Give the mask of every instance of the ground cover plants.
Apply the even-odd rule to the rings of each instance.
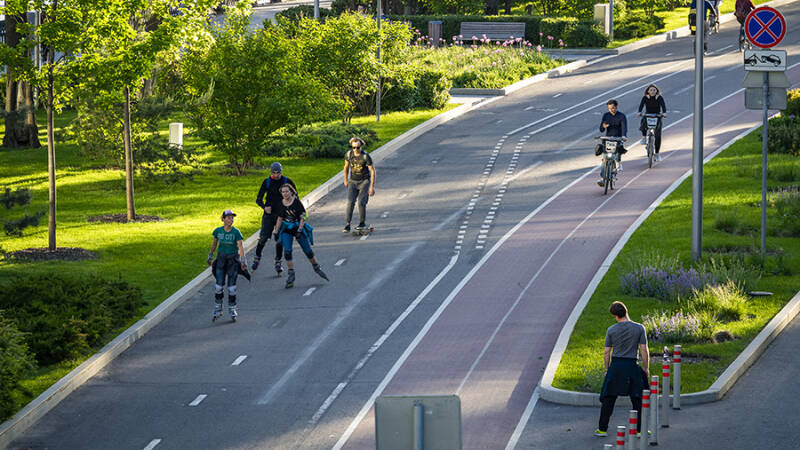
[[[797,292],[800,281],[800,241],[789,223],[798,223],[795,214],[800,214],[800,196],[797,189],[799,177],[769,178],[768,238],[766,258],[759,253],[760,211],[761,138],[758,131],[754,131],[721,153],[704,167],[703,261],[697,264],[690,262],[691,177],[684,181],[653,213],[632,236],[592,296],[576,324],[554,378],[554,388],[599,393],[603,373],[602,358],[605,330],[615,322],[607,310],[612,301],[620,300],[628,306],[631,319],[647,326],[651,356],[658,357],[665,346],[680,344],[687,359],[682,366],[682,391],[688,393],[707,389],[752,340],[763,327]],[[768,165],[774,171],[797,163],[798,156],[770,152]],[[773,292],[772,296],[762,297],[746,295],[753,290]],[[651,371],[658,367],[651,357]]]

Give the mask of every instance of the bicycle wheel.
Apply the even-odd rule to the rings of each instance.
[[[652,168],[654,156],[654,138],[653,134],[649,133],[648,132],[647,143],[647,151],[649,168]]]
[[[609,188],[613,181],[612,171],[613,169],[613,162],[610,160],[606,160],[604,172],[604,196],[608,193]]]

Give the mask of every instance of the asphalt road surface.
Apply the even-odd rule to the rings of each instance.
[[[462,404],[464,448],[504,448],[525,437],[539,410],[533,393],[556,338],[580,294],[620,235],[661,192],[690,167],[693,66],[691,40],[687,37],[605,59],[566,76],[533,85],[447,123],[422,136],[377,166],[377,192],[368,205],[368,220],[377,230],[365,239],[342,234],[344,190],[336,190],[309,210],[317,241],[314,250],[332,282],[319,279],[301,253],[296,250],[297,282],[287,290],[271,268],[272,242],[252,282],[240,281],[240,321],[212,323],[213,287],[211,283],[47,415],[11,446],[20,448],[175,449],[233,448],[374,448],[373,398],[390,394],[459,394]],[[598,160],[592,150],[607,99],[616,98],[629,118],[630,138],[639,137],[635,109],[647,84],[655,83],[663,90],[669,111],[665,124],[662,162],[649,171],[641,144],[629,145],[618,187],[607,197],[596,184]],[[709,152],[760,122],[760,112],[744,110],[740,85],[744,74],[741,54],[734,48],[738,31],[733,23],[712,38],[705,62],[705,151]],[[789,66],[797,62],[800,33],[790,26],[782,47],[790,52]],[[781,9],[790,24],[800,22],[797,2]],[[791,82],[800,82],[800,71],[793,67],[788,73]],[[209,217],[209,232],[219,222]]]

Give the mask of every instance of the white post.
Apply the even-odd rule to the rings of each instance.
[[[183,123],[174,122],[169,124],[169,145],[175,147],[182,148],[183,132],[182,133]]]
[[[658,417],[659,403],[659,383],[658,376],[651,376],[650,388],[652,401],[651,410],[651,419],[652,435],[650,438],[650,445],[658,445],[658,435],[659,421]]]
[[[629,415],[628,434],[626,442],[626,450],[635,450],[634,439],[636,438],[638,417],[638,411],[634,410],[629,410]]]
[[[664,348],[662,367],[662,409],[661,426],[666,428],[669,427],[670,390],[670,366],[669,355],[667,347]]]
[[[646,389],[642,391],[642,407],[640,416],[641,418],[641,436],[639,442],[639,450],[646,450],[648,443],[648,416],[650,413],[650,390]]]
[[[681,365],[681,345],[674,345],[673,365],[674,369],[673,386],[673,404],[672,408],[677,410],[681,409],[680,402],[680,387]]]
[[[617,450],[625,450],[625,443],[626,427],[624,426],[617,426],[617,433],[616,446]]]

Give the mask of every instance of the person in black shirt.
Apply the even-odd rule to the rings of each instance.
[[[344,173],[344,186],[347,188],[348,196],[346,208],[346,223],[343,229],[344,233],[350,232],[352,216],[355,202],[358,201],[359,224],[357,228],[359,230],[367,226],[365,222],[366,214],[366,207],[369,197],[374,195],[374,188],[376,175],[372,160],[369,154],[363,151],[364,141],[357,137],[352,137],[349,142],[352,149],[345,154]]]
[[[277,215],[277,221],[273,230],[275,239],[283,244],[284,254],[288,268],[288,274],[285,288],[293,287],[295,279],[295,273],[292,254],[292,245],[295,238],[311,263],[315,272],[325,280],[329,280],[315,259],[311,246],[313,242],[312,227],[305,222],[306,216],[306,211],[302,203],[297,197],[296,189],[288,183],[281,186],[280,190],[282,197]]]
[[[665,102],[656,85],[650,84],[645,91],[638,108],[637,116],[641,117],[643,107],[646,114],[661,114],[661,117],[666,117],[666,110]],[[661,145],[662,120],[659,117],[655,132],[655,140],[654,144],[656,157],[657,162],[661,160],[659,153]],[[647,126],[645,118],[643,117],[640,124],[640,129],[643,137],[641,143],[645,143],[645,137],[647,133]]]
[[[607,102],[608,112],[604,113],[601,119],[600,131],[606,131],[606,136],[615,137],[621,137],[623,142],[627,140],[627,119],[623,112],[618,111],[618,103],[616,99],[611,99]],[[621,155],[627,152],[622,143],[618,141],[617,146],[617,159],[618,165],[617,170],[622,172]],[[595,150],[595,155],[600,155],[603,150],[602,144],[598,144]],[[601,177],[597,184],[603,187],[604,181]],[[603,164],[601,161],[601,171]]]
[[[280,188],[285,184],[289,184],[295,188],[295,184],[291,179],[282,175],[282,165],[278,162],[274,162],[271,166],[271,173],[269,177],[264,179],[261,186],[255,203],[263,209],[262,222],[259,237],[255,252],[255,257],[252,266],[252,270],[256,270],[260,263],[263,249],[267,242],[276,223],[281,202]],[[275,241],[275,262],[274,267],[279,276],[283,270],[281,263],[283,248],[282,243],[278,240]]]

